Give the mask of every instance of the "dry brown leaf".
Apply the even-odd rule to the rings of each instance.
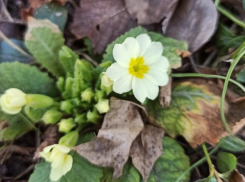
[[[163,107],[168,107],[170,105],[171,99],[171,91],[172,83],[171,79],[172,81],[171,77],[169,77],[169,81],[167,85],[166,86],[162,86],[160,87],[159,98],[160,105]]]
[[[110,103],[111,110],[106,114],[102,127],[99,132],[96,138],[90,142],[80,145],[76,147],[77,152],[84,157],[94,164],[105,167],[113,167],[114,169],[113,177],[115,178],[119,177],[122,173],[124,164],[125,164],[129,156],[130,148],[132,143],[138,135],[144,126],[141,116],[136,105],[132,104],[131,102],[113,99]]]
[[[230,177],[230,182],[245,182],[245,177],[241,174],[240,174],[238,170],[234,170],[236,171],[233,171]]]
[[[171,16],[171,15],[174,10],[174,8],[173,8],[178,1],[179,0],[160,0],[162,1],[156,0],[125,0],[125,4],[127,9],[129,13],[132,18],[137,20],[138,24],[149,25],[149,24],[158,23],[164,18]]]
[[[218,18],[218,14],[215,6],[212,0],[182,0],[179,4],[168,25],[164,23],[162,29],[164,34],[170,37],[172,37],[178,40],[183,40],[187,42],[189,46],[189,51],[194,52],[197,50],[210,39],[214,32],[215,32]]]
[[[135,167],[136,167],[143,177],[144,181],[147,181],[147,179],[150,173],[155,162],[158,158],[163,152],[163,148],[162,144],[164,132],[162,129],[151,125],[145,125],[144,129],[141,132],[141,133],[133,143],[130,152],[130,156],[132,157],[132,161]]]
[[[74,20],[71,26],[71,30],[79,40],[80,38],[88,37],[92,42],[93,47],[95,53],[102,53],[108,44],[118,37],[120,35],[124,33],[130,29],[136,26],[136,21],[132,20],[125,8],[123,0],[95,0],[97,1],[91,0],[80,0],[80,7],[76,9],[76,14],[75,12]]]

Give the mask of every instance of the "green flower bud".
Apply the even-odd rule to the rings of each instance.
[[[99,101],[95,106],[95,107],[99,112],[100,114],[108,112],[110,110],[109,101],[108,99],[99,99]]]
[[[64,81],[65,83],[64,77],[59,77],[57,83],[56,81],[56,85],[59,90],[59,91],[63,92],[64,90]]]
[[[91,122],[96,123],[98,122],[100,118],[100,114],[98,113],[96,109],[95,108],[92,112],[90,111],[87,112],[87,120]]]
[[[79,125],[83,123],[87,122],[86,114],[84,113],[85,114],[80,114],[76,115],[75,119],[75,123],[79,124]]]
[[[82,105],[81,104],[81,100],[78,98],[73,98],[71,101],[73,105],[78,106]]]
[[[64,115],[60,112],[56,110],[50,110],[46,111],[42,118],[42,120],[43,120],[45,124],[53,124],[57,123],[62,117]]]
[[[91,88],[88,88],[84,91],[83,91],[81,95],[82,101],[90,103],[93,97],[94,97],[94,93]]]
[[[27,104],[28,102],[27,107],[30,107],[36,109],[40,109],[49,107],[53,105],[54,104],[54,100],[50,97],[44,95],[34,94],[28,94],[26,96],[27,102]]]
[[[91,104],[86,102],[82,102],[81,105],[82,108],[88,110],[91,108]]]
[[[59,131],[62,132],[67,133],[71,131],[76,125],[74,122],[73,118],[68,118],[70,119],[62,119],[59,124]]]
[[[70,132],[65,135],[61,138],[60,137],[59,143],[60,145],[64,145],[70,147],[75,146],[78,140],[79,136],[79,135],[78,131],[74,131]]]
[[[112,91],[113,80],[112,82],[109,77],[108,78],[105,72],[102,72],[100,76],[101,78],[101,87],[100,85],[101,90],[105,91],[107,94],[108,96]]]
[[[69,114],[71,114],[73,107],[73,106],[70,100],[65,100],[67,101],[62,101],[60,106],[60,110],[65,112]]]
[[[111,66],[112,62],[113,61],[108,61],[101,63],[99,66],[103,68],[107,68]]]
[[[105,96],[105,92],[102,90],[96,90],[95,93],[95,101],[97,101],[98,103],[99,99],[106,97]]]
[[[70,77],[68,77],[67,79],[66,77],[65,90],[69,96],[69,98],[71,98],[73,93],[73,87],[74,79]]]

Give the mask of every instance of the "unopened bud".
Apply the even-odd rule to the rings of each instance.
[[[70,100],[65,100],[67,101],[62,101],[60,106],[60,110],[65,112],[69,114],[71,114],[73,107],[73,106]]]
[[[94,97],[94,93],[91,88],[88,88],[84,91],[83,91],[81,95],[82,101],[90,103],[93,97]]]
[[[61,138],[60,137],[59,144],[64,145],[70,147],[75,146],[78,140],[79,136],[79,135],[78,131],[74,131],[70,132],[65,135]]]
[[[100,114],[108,112],[110,109],[109,104],[109,100],[107,99],[99,99],[98,103],[95,105],[95,107],[99,112]]]
[[[113,61],[108,61],[101,63],[99,66],[103,68],[107,68],[111,66],[112,62]]]
[[[96,109],[93,109],[92,113],[91,111],[88,111],[87,114],[87,120],[91,122],[96,123],[98,122],[100,118],[100,114],[98,113]]]
[[[80,114],[76,115],[75,119],[75,123],[81,124],[87,122],[86,114],[84,113],[85,114]]]
[[[64,90],[64,81],[65,83],[64,77],[59,77],[57,83],[56,81],[56,85],[60,92],[63,92]]]
[[[59,124],[59,131],[62,132],[67,133],[71,131],[76,125],[73,120],[73,118],[68,118],[70,119],[62,119]]]
[[[43,120],[45,124],[53,124],[57,123],[62,117],[64,115],[60,112],[56,110],[50,110],[46,111],[42,118],[42,120]]]
[[[96,90],[95,93],[95,99],[98,103],[99,99],[100,99],[104,97],[105,96],[105,92],[102,90]]]

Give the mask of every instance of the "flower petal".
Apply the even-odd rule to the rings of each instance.
[[[64,160],[63,167],[63,175],[64,175],[69,171],[70,171],[72,167],[73,159],[71,155],[66,155],[65,162]]]
[[[145,101],[146,97],[152,100],[154,100],[157,96],[159,92],[159,88],[158,85],[157,85],[148,78],[151,78],[144,77],[144,79],[139,79],[135,77],[133,81],[133,92],[137,100],[139,100],[142,104]]]
[[[61,152],[65,153],[69,153],[70,152],[70,148],[66,146],[62,145],[58,145],[56,146]]]
[[[50,177],[51,181],[58,181],[63,175],[63,166],[58,166],[57,168],[53,168],[52,166]]]
[[[48,162],[52,162],[51,158],[50,157],[51,153],[49,152],[47,153],[43,152],[39,152],[40,156],[43,158]]]
[[[114,63],[107,69],[106,74],[111,80],[115,82],[115,81],[124,76],[128,74],[129,74],[128,71],[128,69],[119,65],[118,63]]]
[[[119,64],[123,67],[127,67],[126,68],[129,66],[130,58],[126,49],[124,45],[120,44],[116,44],[113,49],[113,56],[114,58],[117,62]]]
[[[128,37],[128,39],[127,37],[123,43],[122,43],[124,46],[128,54],[130,59],[132,58],[136,58],[135,59],[139,56],[140,48],[140,47],[137,40],[136,39],[132,37]]]
[[[113,87],[113,91],[119,94],[120,94],[130,91],[132,88],[132,84],[133,76],[131,76],[128,72],[128,74],[115,81],[114,82]]]
[[[167,85],[168,81],[169,81],[169,77],[166,73],[158,71],[150,70],[147,74],[151,76],[156,80],[158,85],[160,86],[164,86]]]
[[[4,96],[5,98],[4,94],[0,99],[1,110],[8,114],[14,115],[15,114],[19,113],[22,109],[22,107],[18,107],[10,108],[6,105],[4,99],[5,99]]]
[[[140,47],[140,49],[139,56],[143,56],[143,55],[147,49],[150,45],[152,41],[151,40],[151,39],[148,34],[141,34],[137,36],[136,39],[137,40]]]
[[[159,42],[152,42],[149,46],[145,52],[143,56],[145,64],[151,64],[157,61],[160,57],[161,56],[162,56],[163,51],[163,47],[161,43]]]
[[[60,166],[63,166],[66,155],[65,153],[59,152],[55,155],[55,156],[53,161],[51,165],[53,167],[51,168],[56,168]]]
[[[48,146],[43,149],[43,152],[46,153],[50,152],[52,148],[53,148],[58,144],[54,144],[49,146]]]
[[[161,56],[157,61],[152,64],[150,64],[148,65],[150,70],[158,71],[163,72],[167,73],[166,72],[168,71],[170,64],[169,66],[169,62],[167,58],[163,56]]]

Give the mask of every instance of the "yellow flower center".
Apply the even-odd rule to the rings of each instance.
[[[132,58],[130,62],[128,70],[130,74],[138,78],[142,78],[140,79],[144,78],[144,74],[145,74],[149,71],[149,67],[148,66],[144,64],[144,60],[143,57],[137,57],[136,59]]]

